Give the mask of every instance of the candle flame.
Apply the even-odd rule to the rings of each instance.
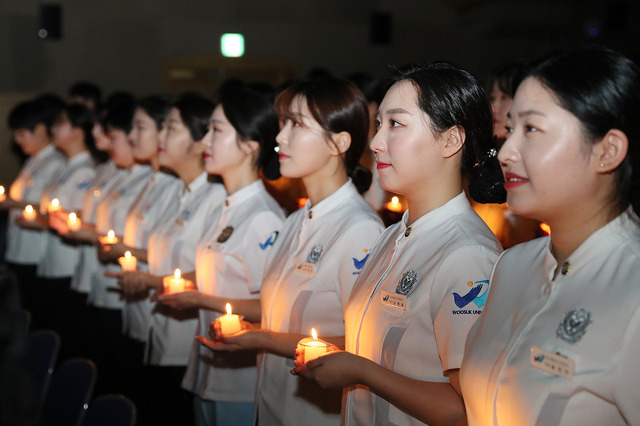
[[[5,194],[5,190],[4,186],[0,186],[0,195],[1,195]]]
[[[114,230],[109,230],[107,234],[108,238],[111,240],[115,238],[115,234]]]
[[[230,304],[228,302],[226,305],[226,310],[227,314],[231,315],[230,314],[232,313],[232,309]]]
[[[318,338],[317,333],[315,329],[316,328],[312,328],[312,337],[314,341],[318,341]]]
[[[179,268],[177,268],[174,273],[175,280],[176,279],[180,279],[181,277],[181,272]]]
[[[391,200],[392,204],[398,204],[399,202],[399,198],[397,196],[393,196]]]
[[[131,253],[130,251],[126,251],[124,255],[124,257],[128,259],[131,258]]]
[[[308,198],[298,198],[298,207],[301,208],[305,206],[307,202]]]
[[[549,225],[543,222],[543,223],[540,224],[540,228],[545,234],[546,235],[550,235],[551,230]]]
[[[28,213],[32,213],[33,211],[34,210],[32,205],[28,205],[25,207],[25,211]]]
[[[71,222],[75,222],[77,220],[77,216],[75,212],[74,214],[73,212],[69,214],[69,221]]]
[[[54,198],[51,202],[51,206],[54,207],[58,207],[60,203],[59,204],[59,200],[58,198]]]

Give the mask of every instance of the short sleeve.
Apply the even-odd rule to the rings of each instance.
[[[264,267],[268,254],[273,250],[273,246],[277,243],[279,235],[283,222],[283,218],[272,211],[265,211],[255,215],[249,224],[249,229],[243,242],[243,251],[242,256],[245,267],[248,280],[249,291],[253,293],[259,292],[261,287],[264,274]]]
[[[435,276],[429,300],[437,348],[443,367],[443,371],[460,368],[463,358],[466,338],[470,330],[480,316],[484,308],[489,288],[489,281],[493,266],[498,257],[499,253],[481,245],[469,245],[458,248],[445,257],[441,263]]]
[[[615,402],[628,424],[640,424],[640,388],[638,384],[640,381],[640,371],[637,367],[638,363],[638,353],[640,353],[640,308],[638,308],[629,323],[622,348],[620,350],[619,360],[612,384]]]
[[[378,238],[384,229],[381,223],[372,220],[360,222],[356,225],[349,228],[349,232],[344,235],[340,242],[342,250],[342,260],[340,265],[338,285],[339,284],[338,292],[343,312],[345,311],[354,283],[370,257],[370,252]]]

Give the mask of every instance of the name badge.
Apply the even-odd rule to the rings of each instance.
[[[549,373],[558,376],[571,380],[573,379],[575,368],[575,362],[567,357],[556,353],[551,352],[535,346],[531,346],[530,365],[541,370]]]
[[[299,273],[307,275],[312,276],[315,274],[315,264],[310,262],[302,261],[296,261],[296,271]]]
[[[382,290],[381,293],[381,301],[382,305],[388,306],[405,311],[407,310],[407,296],[393,292],[386,291]]]

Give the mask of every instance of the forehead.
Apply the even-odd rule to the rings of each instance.
[[[228,121],[224,112],[224,110],[222,104],[218,104],[215,108],[212,114],[211,119],[215,121],[221,121],[226,122]]]
[[[537,109],[548,109],[561,108],[556,101],[552,92],[537,79],[533,77],[527,77],[519,86],[514,97],[514,101],[511,109],[512,113],[534,108]]]
[[[413,83],[408,80],[403,80],[393,84],[386,94],[380,106],[379,111],[381,113],[387,112],[387,110],[401,108],[415,115],[419,111],[421,111],[418,104],[417,91]]]

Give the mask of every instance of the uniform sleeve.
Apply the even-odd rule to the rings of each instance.
[[[614,398],[620,411],[628,424],[640,424],[640,394],[640,386],[637,385],[640,381],[640,370],[638,370],[638,353],[640,353],[640,308],[638,308],[629,323],[622,348],[620,350],[619,360],[615,374],[613,386]]]
[[[340,266],[338,283],[339,287],[335,290],[339,293],[343,313],[345,310],[354,284],[356,280],[370,256],[370,252],[378,238],[384,229],[381,223],[371,220],[372,221],[361,222],[354,226],[350,227],[348,232],[343,236],[340,242],[342,249],[342,260]]]
[[[78,170],[70,176],[68,180],[64,182],[63,187],[65,192],[69,193],[69,202],[63,206],[66,211],[80,211],[83,206],[83,201],[84,195],[90,186],[96,174],[95,169],[88,167]]]
[[[498,257],[498,253],[480,245],[468,245],[455,250],[444,258],[436,273],[429,300],[438,353],[442,363],[443,371],[460,368],[464,353],[466,339],[470,330],[482,312],[485,304],[489,288],[489,280],[493,266]]]
[[[248,280],[249,291],[253,293],[259,292],[262,284],[265,262],[268,255],[272,250],[278,239],[279,233],[283,223],[283,218],[271,211],[264,211],[254,216],[249,225],[249,229],[243,243],[243,247],[242,258]]]

